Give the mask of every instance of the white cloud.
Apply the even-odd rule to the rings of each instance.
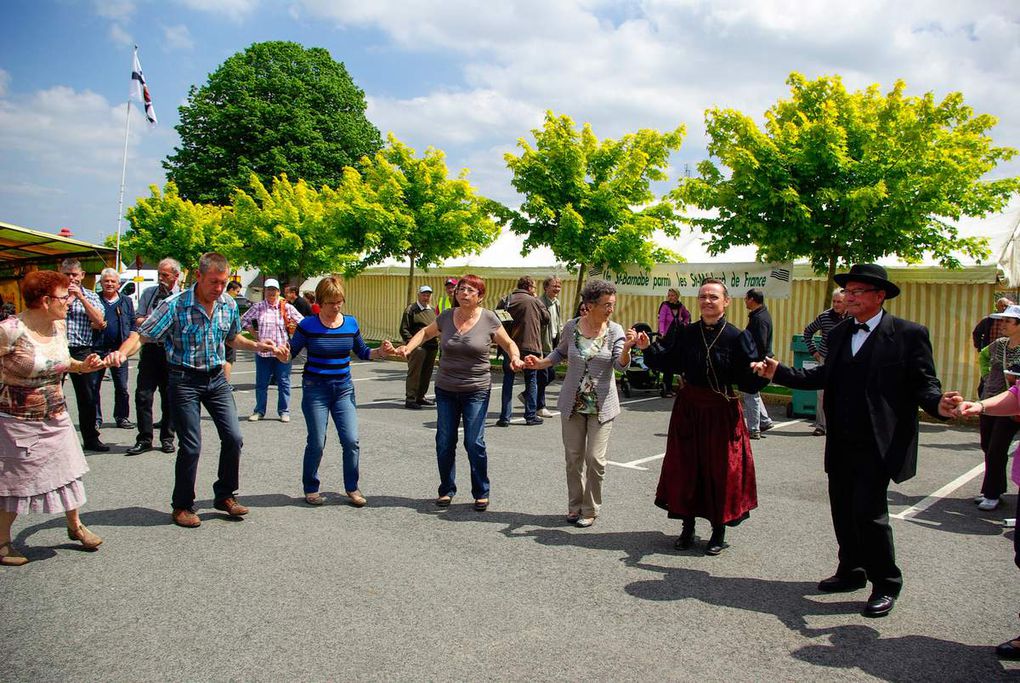
[[[93,4],[96,12],[99,16],[116,21],[127,21],[132,17],[136,8],[134,0],[94,0]]]
[[[8,86],[10,82],[10,76],[8,72],[0,68],[0,97],[4,97],[6,95]]]
[[[177,0],[179,4],[193,10],[225,16],[234,21],[240,21],[251,15],[257,8],[260,0]]]
[[[108,33],[109,38],[117,45],[124,46],[130,46],[134,45],[134,41],[133,36],[129,33],[118,23],[114,23],[110,25]]]
[[[164,26],[163,29],[165,47],[169,50],[190,50],[195,46],[189,30],[187,26],[182,24],[172,26]]]

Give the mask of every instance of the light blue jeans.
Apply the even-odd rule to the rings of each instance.
[[[305,494],[318,492],[320,487],[318,471],[325,445],[329,416],[332,415],[342,448],[344,491],[349,492],[358,490],[360,451],[354,386],[349,377],[342,380],[327,378],[306,374],[302,380],[302,411],[307,425],[307,439],[304,453],[302,481]]]
[[[289,407],[291,388],[291,362],[284,363],[273,357],[263,357],[255,354],[256,375],[255,404],[254,412],[264,417],[267,411],[268,388],[272,377],[276,376],[278,391],[277,409],[280,416],[289,414]]]
[[[762,427],[768,427],[772,424],[772,420],[769,415],[766,409],[759,393],[748,394],[744,392],[743,399],[744,413],[747,427],[750,432],[759,432]]]

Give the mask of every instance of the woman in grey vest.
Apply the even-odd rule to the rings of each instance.
[[[581,527],[590,527],[598,515],[602,500],[601,490],[605,472],[607,443],[614,419],[621,413],[613,370],[624,371],[630,361],[630,348],[635,344],[636,336],[633,330],[625,332],[619,324],[609,320],[617,302],[615,285],[600,279],[591,279],[582,287],[581,298],[587,313],[566,323],[558,346],[544,359],[528,356],[525,360],[526,367],[537,369],[549,368],[566,358],[568,367],[557,404],[561,417],[561,429],[565,452],[568,501],[567,521]]]

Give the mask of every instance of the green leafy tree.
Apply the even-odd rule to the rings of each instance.
[[[335,227],[334,215],[350,215],[336,192],[326,186],[319,192],[303,180],[291,184],[285,173],[274,179],[268,190],[255,174],[250,177],[251,194],[238,189],[233,196],[232,210],[224,215],[223,227],[238,246],[236,259],[239,265],[247,265],[278,276],[289,282],[302,282],[306,277],[343,270],[357,259],[349,252],[350,244]]]
[[[343,167],[354,165],[362,156],[376,152],[382,144],[379,132],[365,117],[366,104],[363,91],[356,87],[343,64],[333,60],[328,51],[322,48],[307,49],[293,42],[259,42],[226,60],[201,88],[191,87],[187,103],[179,108],[181,145],[163,162],[169,179],[177,183],[182,197],[195,201],[227,206],[234,188],[247,187],[252,172],[267,186],[275,176],[286,174],[316,187],[340,182]]]
[[[511,219],[511,228],[516,233],[525,236],[524,253],[539,246],[549,246],[558,260],[578,269],[578,292],[590,266],[609,266],[619,268],[635,262],[647,268],[657,261],[680,260],[678,256],[655,246],[653,236],[658,229],[671,236],[679,235],[680,225],[670,202],[655,199],[650,182],[666,180],[669,154],[681,147],[685,129],[682,125],[667,133],[646,129],[625,135],[619,140],[598,140],[587,122],[579,131],[569,116],[557,116],[548,111],[542,128],[532,130],[534,145],[522,138],[517,142],[522,151],[520,155],[506,154],[505,159],[513,175],[512,185],[525,199]]]
[[[456,178],[449,178],[444,153],[430,146],[420,158],[415,151],[390,134],[385,147],[372,157],[363,159],[358,173],[349,168],[339,189],[346,208],[336,214],[336,220],[345,222],[342,231],[361,240],[362,258],[348,274],[391,258],[407,259],[409,263],[407,300],[413,300],[413,279],[416,268],[427,269],[449,258],[479,252],[492,243],[500,233],[497,218],[504,210],[499,204],[478,195],[467,179],[467,170],[462,170]]]
[[[672,195],[682,211],[689,207],[714,211],[714,215],[686,218],[711,236],[708,249],[715,255],[737,245],[757,245],[759,259],[780,261],[808,258],[817,273],[828,272],[830,282],[837,267],[895,254],[907,262],[919,262],[927,252],[947,267],[959,267],[958,252],[980,259],[988,255],[987,238],[962,238],[950,221],[1000,211],[1020,186],[1017,178],[984,179],[1000,162],[1012,158],[1017,150],[994,146],[986,132],[997,123],[992,115],[975,115],[960,93],[951,93],[938,103],[931,92],[919,97],[906,96],[902,80],[885,96],[875,84],[863,91],[848,93],[838,75],[810,81],[795,72],[787,80],[792,95],[766,111],[764,131],[743,113],[725,108],[706,111],[710,155],[727,168],[726,173],[710,159],[699,164],[699,177],[683,179]]]
[[[134,206],[129,208],[126,215],[131,228],[122,236],[121,253],[138,257],[153,264],[168,256],[178,259],[184,268],[194,270],[201,255],[209,251],[220,251],[230,259],[236,252],[238,246],[231,236],[221,229],[225,211],[219,207],[194,203],[181,197],[175,184],[171,181],[166,184],[162,192],[156,185],[150,185],[150,197],[140,198]]]

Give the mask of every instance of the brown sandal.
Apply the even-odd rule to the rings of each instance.
[[[320,506],[324,504],[324,499],[322,495],[316,492],[306,494],[304,498],[305,502],[309,505],[316,506]]]
[[[79,541],[86,550],[95,550],[103,543],[103,539],[91,531],[79,522],[76,529],[72,529],[68,527],[67,531],[69,539]]]
[[[0,550],[7,548],[9,554],[0,555],[0,565],[5,566],[21,566],[29,562],[28,558],[20,554],[13,546],[11,542],[6,542],[0,545]]]

